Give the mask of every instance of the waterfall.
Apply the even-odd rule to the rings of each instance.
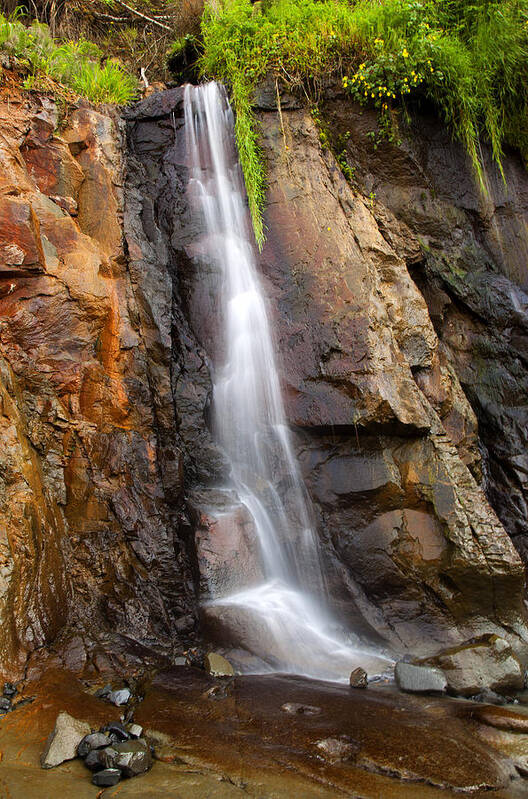
[[[245,645],[279,669],[327,679],[346,678],[353,668],[371,657],[352,636],[343,632],[328,611],[327,592],[311,505],[295,456],[284,410],[269,318],[255,259],[241,173],[234,151],[233,115],[223,88],[214,82],[198,87],[185,87],[185,135],[190,174],[189,192],[193,210],[204,218],[206,258],[220,271],[222,287],[218,299],[222,324],[222,344],[214,368],[213,383],[214,433],[231,467],[231,482],[240,503],[248,510],[257,540],[261,580],[255,585],[240,584],[238,591],[212,598],[239,627],[242,622],[248,630]],[[237,563],[230,564],[236,574]]]

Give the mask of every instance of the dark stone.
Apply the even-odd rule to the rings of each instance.
[[[7,681],[4,685],[3,692],[3,696],[11,699],[16,695],[18,691],[15,685]]]
[[[99,787],[110,787],[116,785],[122,777],[120,769],[108,768],[94,774],[92,778],[92,783]]]
[[[205,651],[199,647],[195,647],[190,649],[185,653],[187,665],[196,668],[204,669]]]
[[[108,735],[112,741],[121,742],[126,741],[130,739],[130,734],[125,727],[120,721],[116,721],[108,724],[101,728],[101,732],[108,733]]]
[[[226,698],[232,694],[232,682],[223,681],[223,682],[212,686],[204,692],[203,696],[204,698],[217,700]]]
[[[351,672],[350,677],[350,686],[353,688],[357,688],[364,689],[368,687],[368,676],[366,671],[360,667],[359,667]]]
[[[125,777],[134,777],[149,770],[152,765],[152,756],[148,746],[144,739],[139,738],[116,745],[117,755],[115,762],[116,767],[120,769]]]
[[[526,171],[519,154],[512,151],[504,155],[504,182],[498,171],[488,144],[480,149],[489,188],[485,203],[470,172],[463,146],[450,140],[447,130],[433,117],[417,117],[403,134],[401,145],[390,144],[374,149],[366,133],[376,127],[374,115],[355,116],[353,125],[344,104],[329,102],[328,111],[337,135],[347,130],[353,132],[346,144],[347,159],[360,185],[376,187],[376,214],[385,238],[392,243],[398,237],[400,251],[409,250],[410,271],[429,308],[430,317],[451,364],[476,415],[483,458],[484,487],[490,501],[525,562],[528,562],[528,462],[525,433],[528,425],[528,238],[525,230],[528,211]]]
[[[0,697],[0,712],[5,711],[3,712],[7,712],[11,710],[12,704],[11,699],[10,699],[6,697]]]
[[[92,733],[84,737],[79,744],[77,748],[77,753],[79,757],[84,758],[93,750],[101,749],[109,745],[111,741],[109,736],[101,732],[95,732],[97,733]]]
[[[112,685],[108,684],[104,686],[104,687],[97,690],[94,695],[98,698],[107,698],[109,694],[110,694],[112,690]]]
[[[103,757],[102,756],[103,750],[90,750],[84,759],[84,763],[87,768],[92,771],[95,772],[102,770],[108,767],[109,764],[103,761]]]

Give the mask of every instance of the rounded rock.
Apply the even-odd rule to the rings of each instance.
[[[99,787],[110,787],[116,785],[120,780],[122,775],[119,769],[108,768],[94,774],[92,778],[92,783]]]

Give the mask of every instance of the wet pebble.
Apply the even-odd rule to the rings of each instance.
[[[366,671],[362,668],[358,667],[351,672],[350,677],[350,687],[355,688],[364,689],[368,687],[368,676]]]
[[[101,728],[101,732],[107,733],[111,740],[116,742],[120,742],[128,740],[131,736],[129,732],[125,727],[120,721],[116,721],[108,724]]]
[[[96,733],[91,733],[82,739],[77,748],[77,753],[79,757],[84,758],[93,750],[101,749],[111,744],[111,740],[109,736],[104,733],[98,732]]]
[[[316,746],[320,751],[325,760],[331,763],[342,762],[349,760],[357,754],[360,748],[359,743],[346,736],[340,736],[336,738],[331,737],[316,741]]]
[[[0,697],[0,713],[6,713],[10,711],[12,706],[12,703],[10,698],[3,696],[5,697]]]
[[[136,739],[116,745],[117,755],[115,762],[115,766],[120,769],[123,775],[130,778],[146,772],[152,767],[152,756],[149,747],[144,739]]]
[[[282,704],[281,709],[285,712],[294,715],[319,715],[323,710],[319,707],[299,703],[289,702]]]
[[[234,676],[234,669],[230,662],[220,654],[215,652],[210,652],[206,654],[204,662],[206,671],[213,676],[218,677],[230,677]]]
[[[97,772],[96,772],[92,778],[92,783],[99,787],[110,787],[115,785],[121,780],[121,773],[119,769],[110,768]]]
[[[131,691],[127,688],[116,690],[117,691],[112,691],[108,694],[106,698],[112,703],[117,706],[121,706],[127,704],[130,700],[132,696]]]

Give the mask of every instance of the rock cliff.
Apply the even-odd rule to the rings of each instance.
[[[524,568],[507,532],[524,553],[526,469],[522,417],[526,412],[526,297],[520,289],[527,181],[513,155],[507,161],[517,196],[507,198],[497,182],[484,209],[461,154],[431,122],[410,133],[402,145],[373,148],[368,133],[375,120],[331,99],[323,110],[336,137],[350,130],[345,153],[356,179],[351,187],[330,151],[322,148],[312,117],[293,102],[281,111],[261,101],[262,140],[269,173],[267,240],[260,261],[282,365],[283,388],[301,465],[314,502],[329,580],[340,615],[371,638],[424,655],[478,634],[499,633],[525,656],[528,639],[523,610]],[[218,346],[212,268],[200,254],[201,226],[187,206],[181,88],[150,96],[119,120],[111,113],[80,106],[58,132],[55,106],[46,99],[0,98],[0,190],[0,519],[0,672],[20,674],[32,652],[52,650],[73,670],[104,669],[105,663],[170,658],[196,637],[197,597],[208,590],[204,576],[212,538],[216,522],[208,516],[208,501],[227,468],[209,430],[212,356]],[[220,530],[227,551],[239,552],[245,520],[237,510]]]
[[[50,100],[11,95],[1,97],[0,192],[0,391],[2,396],[0,475],[0,670],[10,675],[19,674],[31,652],[51,647],[73,668],[104,668],[107,658],[126,649],[128,658],[147,658],[151,648],[169,655],[183,632],[193,628],[193,591],[188,554],[177,533],[181,482],[174,450],[164,459],[163,434],[167,424],[160,406],[164,382],[150,379],[155,361],[140,327],[137,290],[128,268],[122,237],[122,171],[119,126],[110,116],[81,106],[57,133],[57,109]],[[112,630],[112,644],[104,635]]]

